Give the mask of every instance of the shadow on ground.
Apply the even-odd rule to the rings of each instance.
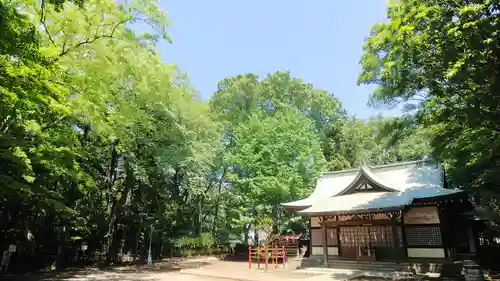
[[[224,262],[225,261],[240,262],[248,262],[248,254],[239,254],[235,255],[228,255],[223,257]]]
[[[68,269],[63,272],[54,272],[23,274],[8,274],[0,275],[0,280],[5,281],[105,281],[109,280],[112,281],[116,280],[125,281],[140,281],[144,280],[153,281],[165,280],[160,277],[161,273],[178,272],[182,269],[186,269],[197,268],[211,264],[213,262],[205,261],[186,262],[180,261],[169,261],[167,262],[158,262],[152,265],[141,265],[119,266],[77,268]]]

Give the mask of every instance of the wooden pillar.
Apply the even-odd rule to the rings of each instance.
[[[467,228],[468,232],[469,251],[471,253],[476,253],[476,242],[475,235],[473,229],[472,223],[473,221],[469,219],[467,222],[468,226]]]
[[[371,256],[372,255],[371,250],[370,237],[371,239],[370,231],[371,233],[371,227],[369,226],[365,226],[365,228],[367,235],[367,242],[366,244],[367,248],[367,252],[368,256]]]
[[[361,247],[363,239],[363,236],[360,229],[360,225],[358,224],[357,223],[356,230],[356,231],[358,235],[358,239],[357,244],[358,244],[356,258],[358,261],[361,255]],[[356,241],[356,238],[355,239]]]
[[[337,225],[336,228],[337,243],[338,255],[339,256],[341,256],[341,250],[340,233],[340,225]],[[336,216],[336,221],[339,222],[339,216]]]
[[[404,258],[407,259],[408,259],[408,247],[406,237],[406,233],[404,219],[404,210],[402,210],[401,213],[401,229],[402,239],[404,251]]]
[[[397,234],[398,236],[397,229],[397,223],[393,223],[391,227],[392,235],[392,242],[394,251],[396,251],[396,260],[398,264],[400,260],[400,256],[401,248],[399,242],[398,244]]]
[[[305,251],[308,253],[308,257],[312,256],[312,216],[309,220],[309,238],[308,249]],[[305,255],[306,254],[302,255],[305,256]]]
[[[449,255],[453,253],[450,252],[449,254],[449,250],[453,247],[448,239],[449,223],[449,222],[447,217],[444,211],[444,207],[442,203],[437,203],[436,206],[438,212],[439,224],[439,225],[441,236],[442,247],[444,248],[445,258],[453,258],[453,257]]]
[[[326,267],[328,267],[328,256],[327,237],[327,233],[326,224],[326,220],[324,217],[322,224],[323,242],[323,265]]]

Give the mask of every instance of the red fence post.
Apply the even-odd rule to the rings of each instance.
[[[282,247],[282,262],[284,268],[285,266],[285,249],[283,245]]]
[[[265,246],[264,259],[265,257],[265,270],[269,269],[268,268],[268,248],[269,247]]]
[[[260,246],[257,246],[257,259],[258,267],[260,270]]]
[[[248,249],[248,262],[249,270],[251,270],[252,254],[252,250],[250,246]]]
[[[275,259],[274,257],[275,263],[275,267],[279,266],[278,265],[278,251],[277,246],[275,243],[274,250],[274,255]]]

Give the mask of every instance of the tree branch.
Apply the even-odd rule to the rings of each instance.
[[[40,17],[40,22],[44,28],[45,31],[49,39],[54,46],[55,44],[55,42],[50,33],[46,24],[46,20],[45,9],[46,5],[45,0],[42,0],[41,6]]]
[[[38,76],[38,79],[53,83],[64,87],[68,89],[70,92],[73,91],[80,95],[82,95],[82,94],[79,90],[72,86],[65,83],[50,79],[46,78],[41,78],[43,77]]]
[[[100,35],[96,35],[95,37],[91,38],[87,38],[84,40],[64,50],[60,53],[58,57],[61,57],[67,54],[73,50],[87,44],[90,44],[100,39],[105,38],[114,38],[114,34],[119,26],[126,23],[129,20],[124,20],[115,24],[110,34]]]

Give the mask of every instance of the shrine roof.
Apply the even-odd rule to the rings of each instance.
[[[436,197],[456,193],[457,190],[444,189],[444,171],[442,165],[431,160],[422,160],[418,161],[406,162],[353,169],[335,172],[324,172],[318,181],[315,189],[309,197],[297,201],[281,204],[286,208],[301,209],[298,213],[303,215],[318,212],[339,211],[337,212],[385,208],[390,208],[407,205],[417,198]],[[365,182],[377,188],[372,189],[379,192],[356,192],[355,190],[361,182]]]
[[[315,203],[311,206],[301,211],[298,211],[297,214],[305,216],[333,215],[338,214],[350,214],[394,210],[401,209],[411,204],[413,200],[423,198],[431,198],[449,195],[458,193],[463,191],[459,190],[443,189],[438,189],[430,187],[417,187],[398,192],[370,192],[356,193],[326,198]]]

